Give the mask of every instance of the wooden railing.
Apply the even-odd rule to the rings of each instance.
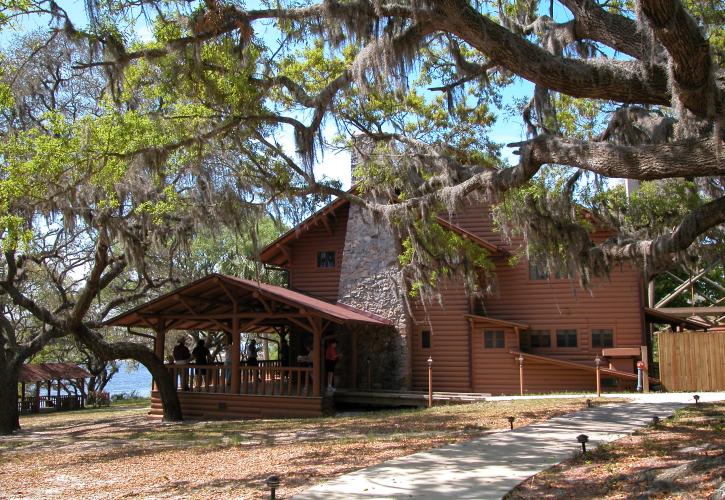
[[[42,410],[56,410],[61,411],[79,409],[83,407],[83,397],[74,395],[62,395],[60,396],[40,396],[37,398],[33,396],[26,396],[24,399],[18,398],[18,412],[22,414],[37,413]]]
[[[238,374],[240,382],[238,394],[247,395],[267,395],[308,397],[312,395],[312,368],[305,367],[257,366],[241,366]],[[229,365],[203,365],[189,364],[187,365],[168,365],[177,390],[184,391],[212,393],[231,393],[233,370]]]

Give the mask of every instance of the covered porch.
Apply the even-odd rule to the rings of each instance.
[[[153,330],[155,352],[159,359],[165,360],[169,353],[166,344],[167,333],[173,330],[223,332],[230,341],[231,363],[199,364],[168,364],[185,416],[204,418],[236,418],[311,416],[322,415],[329,400],[325,398],[322,381],[324,376],[324,340],[349,333],[349,327],[357,325],[390,326],[387,320],[342,304],[333,304],[281,287],[219,274],[212,274],[116,317],[106,323],[110,326],[145,328]],[[250,360],[243,356],[242,333],[278,338],[277,359]],[[152,389],[151,413],[161,415],[161,403],[158,392]]]

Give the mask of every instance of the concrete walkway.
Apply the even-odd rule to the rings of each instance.
[[[418,453],[386,462],[345,475],[295,496],[296,500],[324,499],[328,500],[377,499],[499,499],[523,480],[572,456],[580,447],[575,438],[581,433],[589,435],[589,447],[621,438],[650,423],[652,416],[667,417],[677,409],[693,402],[692,393],[684,394],[661,394],[623,395],[636,400],[631,403],[589,409],[510,431],[494,433],[471,441]],[[701,402],[725,400],[725,393],[701,393]]]

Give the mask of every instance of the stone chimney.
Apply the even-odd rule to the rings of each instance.
[[[338,301],[392,320],[394,327],[387,329],[364,327],[358,336],[358,382],[363,388],[367,382],[367,367],[365,361],[369,358],[374,369],[373,388],[390,389],[410,389],[409,341],[412,330],[406,298],[407,293],[398,259],[400,244],[392,229],[386,221],[376,221],[372,213],[362,206],[350,204],[342,262]],[[352,151],[351,169],[355,169],[360,161],[359,152]],[[354,141],[364,147],[369,144],[363,136],[357,136]]]

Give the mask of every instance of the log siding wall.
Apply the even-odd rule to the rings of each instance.
[[[349,205],[345,204],[328,217],[328,227],[321,223],[304,233],[300,238],[289,245],[291,260],[289,267],[290,287],[296,290],[324,300],[336,301],[338,297],[340,274],[347,224]],[[317,253],[321,251],[335,251],[336,268],[317,268]]]

